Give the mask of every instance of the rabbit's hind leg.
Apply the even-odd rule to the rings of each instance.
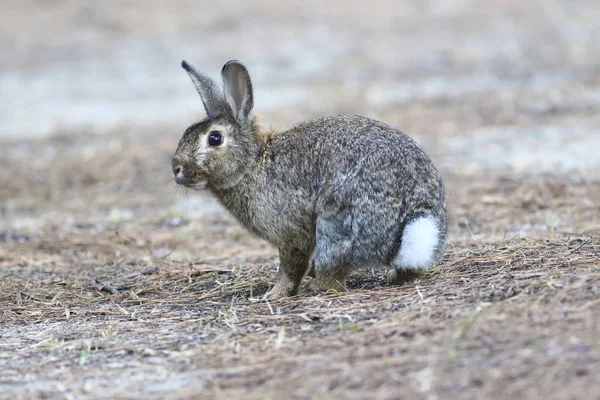
[[[318,285],[324,290],[332,290],[341,291],[345,290],[345,282],[348,275],[354,270],[353,258],[354,239],[351,226],[352,224],[352,217],[349,212],[342,212],[334,215],[318,216],[316,223],[316,245],[312,256],[311,265],[311,272],[314,271]]]
[[[323,264],[321,259],[313,260],[312,266],[314,264],[317,285],[320,289],[325,291],[332,290],[337,292],[346,291],[345,283],[348,276],[352,270],[346,264],[327,261],[327,262]]]

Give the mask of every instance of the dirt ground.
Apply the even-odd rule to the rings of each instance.
[[[442,1],[222,2],[119,2],[107,6],[75,0],[3,2],[0,20],[0,97],[0,398],[201,398],[280,399],[513,398],[600,399],[600,41],[600,7],[596,1]],[[384,271],[361,270],[351,277],[347,292],[309,293],[275,302],[258,301],[274,282],[278,263],[277,251],[247,233],[205,193],[181,191],[170,180],[170,157],[185,126],[203,114],[200,102],[177,61],[185,57],[215,76],[222,63],[233,57],[245,61],[254,77],[257,106],[265,125],[286,126],[318,115],[356,113],[380,119],[412,135],[432,157],[446,181],[449,213],[449,246],[441,262],[426,275],[400,286],[384,285]]]

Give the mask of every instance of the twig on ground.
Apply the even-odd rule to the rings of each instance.
[[[146,269],[142,271],[110,279],[107,283],[110,283],[119,281],[127,279],[133,279],[143,275],[148,275],[158,271],[159,268],[155,266]]]
[[[588,239],[584,241],[583,242],[583,243],[573,250],[569,252],[569,255],[575,254],[577,252],[584,246],[591,243],[591,241],[592,240]]]
[[[513,274],[513,278],[516,280],[524,280],[542,277],[545,277],[549,274],[545,273],[532,273],[530,274],[518,274],[520,275]]]
[[[100,288],[100,291],[105,291],[110,293],[111,294],[117,294],[118,292],[118,291],[115,287],[108,284],[106,284]]]
[[[114,294],[118,293],[121,290],[127,289],[129,286],[114,286],[110,283],[116,282],[127,279],[133,279],[143,275],[148,275],[158,271],[159,267],[153,266],[139,272],[133,273],[119,277],[113,278],[107,281],[100,289],[100,291],[104,291]]]

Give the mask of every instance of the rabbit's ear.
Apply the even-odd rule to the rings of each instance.
[[[253,105],[253,94],[252,85],[249,74],[245,66],[240,62],[236,60],[232,60],[225,64],[221,72],[224,84],[225,97],[231,108],[235,117],[240,124],[246,124],[250,122]]]
[[[222,113],[226,104],[225,100],[217,83],[209,77],[200,72],[193,66],[184,60],[181,63],[182,68],[184,68],[190,77],[200,95],[205,109],[208,116],[214,116]]]

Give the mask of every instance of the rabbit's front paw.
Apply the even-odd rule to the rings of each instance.
[[[275,300],[287,297],[295,296],[296,292],[293,287],[277,283],[276,283],[274,287],[269,291],[262,297],[266,300]]]

